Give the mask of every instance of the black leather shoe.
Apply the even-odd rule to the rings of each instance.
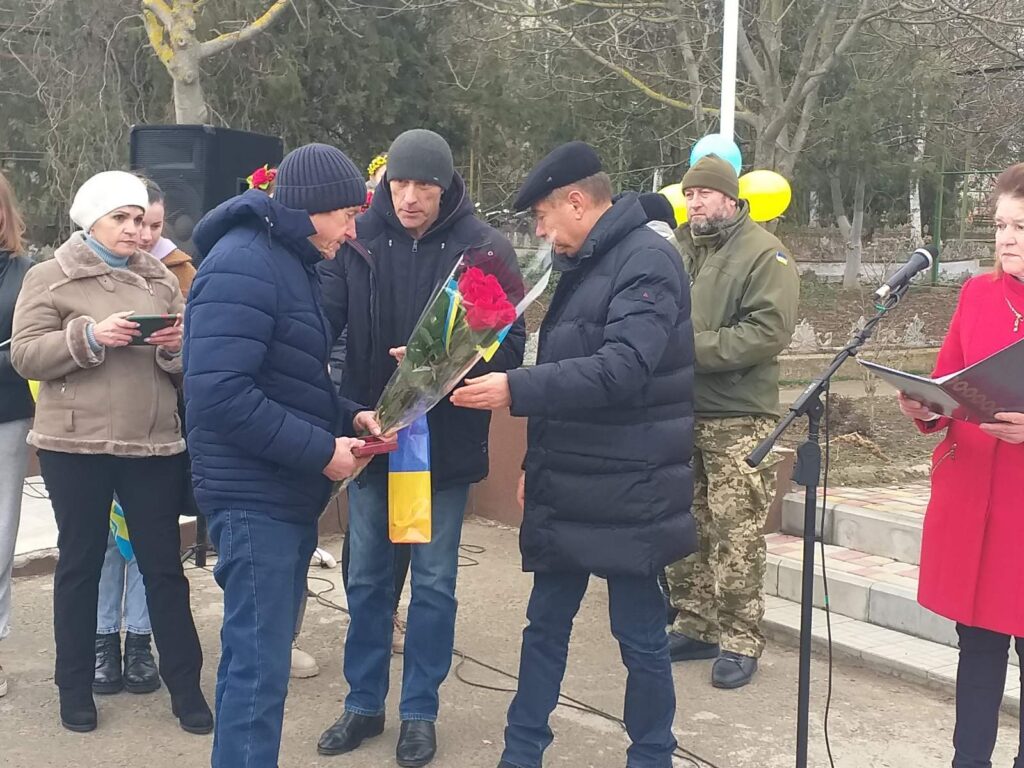
[[[172,712],[179,720],[180,727],[186,732],[198,735],[208,734],[213,730],[214,722],[213,715],[201,690],[197,688],[195,690],[181,694],[172,694]]]
[[[396,760],[401,768],[420,768],[430,763],[436,754],[436,730],[433,722],[411,720],[402,722],[401,729],[396,751]]]
[[[141,694],[155,692],[161,685],[157,667],[151,651],[150,634],[137,634],[128,632],[125,639],[124,654],[124,670],[123,675],[125,688],[132,693]]]
[[[707,643],[672,631],[668,632],[670,658],[674,662],[717,658],[720,652],[719,645],[714,643]]]
[[[121,665],[121,649],[119,632],[110,634],[97,634],[95,640],[95,668],[92,689],[94,693],[106,695],[120,692],[124,686]]]
[[[59,692],[61,725],[65,728],[75,732],[87,732],[95,730],[97,726],[97,714],[92,691],[87,688],[79,689],[70,689],[60,688]]]
[[[712,675],[712,683],[715,688],[734,689],[742,687],[751,682],[752,678],[758,667],[758,659],[725,650],[719,657],[713,666]]]
[[[380,735],[384,731],[385,715],[371,716],[366,716],[346,711],[338,720],[321,735],[317,748],[319,754],[327,756],[338,755],[350,752],[358,748],[364,740]]]

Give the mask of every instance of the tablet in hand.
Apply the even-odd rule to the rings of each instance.
[[[172,327],[180,321],[180,315],[176,314],[161,314],[157,315],[132,315],[126,318],[126,319],[139,325],[140,336],[132,337],[131,345],[147,345],[146,339],[158,331],[167,328]]]

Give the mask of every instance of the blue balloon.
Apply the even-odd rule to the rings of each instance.
[[[740,149],[733,140],[720,134],[709,134],[702,138],[693,146],[690,157],[690,163],[691,167],[702,157],[713,154],[729,162],[739,176],[742,165],[742,158]]]

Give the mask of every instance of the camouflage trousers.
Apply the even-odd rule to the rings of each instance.
[[[763,582],[766,566],[766,548],[763,532],[775,485],[775,469],[778,459],[771,454],[756,470],[747,466],[743,459],[775,428],[775,420],[761,415],[719,419],[698,419],[695,428],[693,514],[699,530],[699,551],[665,569],[672,603],[679,612],[672,628],[674,632],[709,643],[719,643],[723,650],[759,658],[766,644],[760,625],[764,612]]]

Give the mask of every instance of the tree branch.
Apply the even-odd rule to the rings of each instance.
[[[751,77],[754,81],[760,91],[763,93],[768,93],[768,86],[765,71],[758,61],[750,43],[749,39],[744,28],[740,25],[738,33],[738,47],[740,56]]]
[[[165,27],[158,19],[157,15],[148,9],[143,11],[144,26],[151,46],[159,59],[165,66],[169,66],[174,54],[173,49],[167,44],[165,36]]]
[[[199,47],[199,58],[204,59],[222,52],[255,37],[267,29],[278,19],[282,16],[286,7],[290,4],[291,0],[275,0],[271,6],[259,17],[240,30],[224,34],[203,43]]]
[[[669,96],[658,91],[625,68],[613,62],[590,48],[569,31],[549,21],[543,23],[551,30],[566,37],[571,44],[587,56],[614,73],[652,99],[658,102],[676,109],[692,111],[696,108],[694,104]],[[735,118],[756,128],[757,122],[756,116],[750,113],[736,111]],[[720,109],[708,107],[700,107],[705,113],[720,114]]]
[[[170,6],[163,0],[142,0],[142,5],[144,12],[148,12],[154,16],[169,34],[174,24],[173,12]]]

